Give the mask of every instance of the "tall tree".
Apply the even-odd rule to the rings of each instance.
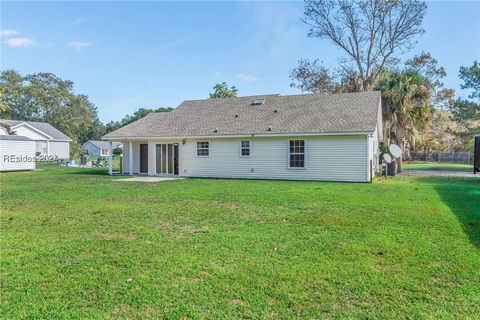
[[[476,102],[463,99],[457,99],[452,107],[453,119],[460,125],[455,132],[456,135],[461,138],[465,146],[470,149],[473,149],[474,136],[480,133],[480,104]]]
[[[386,75],[379,83],[377,88],[382,91],[385,137],[389,140],[398,144],[402,150],[405,150],[405,145],[408,139],[416,136],[419,130],[423,129],[433,110],[429,104],[429,93],[425,90],[426,80],[416,73],[411,71],[393,71]],[[401,170],[402,164],[400,159],[399,166],[399,170]]]
[[[480,99],[480,64],[476,61],[474,61],[473,65],[469,67],[463,67],[465,66],[460,67],[460,78],[465,82],[461,86],[462,89],[472,89],[472,92],[469,98],[474,99]]]
[[[425,33],[421,26],[427,7],[424,1],[410,0],[395,1],[389,0],[305,0],[304,22],[311,27],[307,36],[329,40],[346,54],[339,68],[346,85],[346,90],[355,92],[371,90],[378,81],[382,70],[397,61],[398,54],[406,52],[414,46],[416,36]],[[314,86],[304,86],[303,75],[308,73],[299,73],[293,72],[290,77],[299,83],[298,87],[305,91],[329,91],[330,86],[317,81],[310,82]],[[330,77],[323,77],[328,82]],[[312,68],[312,74],[316,70]],[[322,73],[326,72],[322,69]]]
[[[127,115],[119,121],[111,121],[105,125],[105,129],[106,133],[108,133],[129,124],[142,118],[153,112],[169,112],[173,110],[173,108],[169,107],[161,107],[156,109],[144,108],[140,108],[136,111],[134,112],[132,116],[128,115]]]
[[[454,104],[454,95],[455,93],[453,89],[444,87],[443,79],[447,76],[447,74],[444,68],[438,65],[438,61],[428,52],[423,52],[406,61],[405,68],[411,72],[415,73],[424,79],[424,88],[428,93],[431,104],[438,108],[447,110]]]
[[[435,109],[432,118],[432,120],[422,133],[422,138],[417,145],[417,149],[428,151],[441,151],[446,152],[454,150],[465,150],[465,146],[461,138],[457,133],[461,126],[455,121],[450,111],[441,109]]]
[[[403,69],[384,69],[375,89],[382,92],[384,128],[384,135],[389,143],[393,142],[398,144],[403,150],[410,149],[416,150],[417,145],[427,146],[425,133],[429,132],[430,139],[439,130],[430,130],[429,125],[435,120],[435,125],[442,126],[447,122],[445,117],[440,117],[437,111],[447,111],[453,105],[454,89],[445,88],[442,79],[447,76],[444,68],[438,65],[437,60],[432,57],[430,53],[423,52],[406,61]]]
[[[312,61],[305,59],[298,60],[298,66],[290,72],[290,78],[294,81],[289,85],[292,87],[296,87],[302,90],[302,92],[312,92],[316,93],[320,92],[331,93],[336,93],[344,91],[344,87],[338,79],[317,59]]]
[[[460,78],[464,81],[461,85],[461,89],[470,89],[473,91],[469,96],[470,99],[476,99],[478,102],[460,98],[455,101],[451,109],[453,115],[453,119],[457,122],[459,126],[455,132],[456,135],[460,137],[467,148],[473,149],[474,136],[480,132],[480,64],[476,61],[474,61],[473,65],[468,67],[460,66]]]
[[[12,70],[0,72],[0,103],[2,107],[0,111],[0,117],[15,120],[41,121],[49,123],[72,138],[71,152],[76,153],[78,144],[92,138],[91,134],[97,137],[101,134],[101,124],[98,119],[97,110],[93,104],[89,101],[87,96],[75,94],[73,88],[73,82],[62,79],[51,73],[39,73],[23,76]]]
[[[238,92],[238,89],[234,86],[229,87],[226,82],[221,82],[223,83],[218,83],[213,86],[214,92],[209,94],[209,98],[223,98],[236,97]]]

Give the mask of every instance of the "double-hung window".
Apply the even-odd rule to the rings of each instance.
[[[289,168],[305,168],[305,140],[290,140],[289,143]]]
[[[197,150],[196,148],[197,156],[200,157],[208,157],[209,155],[209,142],[207,141],[198,141],[197,144]]]
[[[248,140],[244,140],[240,142],[240,156],[243,157],[250,157],[250,141]]]

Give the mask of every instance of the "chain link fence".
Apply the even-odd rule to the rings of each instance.
[[[469,164],[473,163],[473,152],[466,151],[462,151],[442,152],[432,151],[416,152],[407,150],[403,154],[403,161],[420,161],[425,162],[448,163]]]

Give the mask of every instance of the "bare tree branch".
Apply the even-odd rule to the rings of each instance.
[[[330,40],[344,51],[351,62],[355,64],[356,83],[353,87],[358,91],[369,90],[375,85],[382,69],[393,61],[397,55],[411,49],[415,43],[414,38],[424,32],[421,26],[426,10],[425,1],[409,0],[305,0],[305,17],[303,21],[311,27],[307,36]]]

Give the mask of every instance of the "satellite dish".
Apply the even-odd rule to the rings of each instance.
[[[386,163],[391,163],[392,161],[392,159],[390,155],[388,154],[383,154],[383,158]]]
[[[394,144],[392,144],[389,146],[389,150],[392,155],[396,158],[400,157],[402,153],[401,150],[401,149],[398,145]]]

